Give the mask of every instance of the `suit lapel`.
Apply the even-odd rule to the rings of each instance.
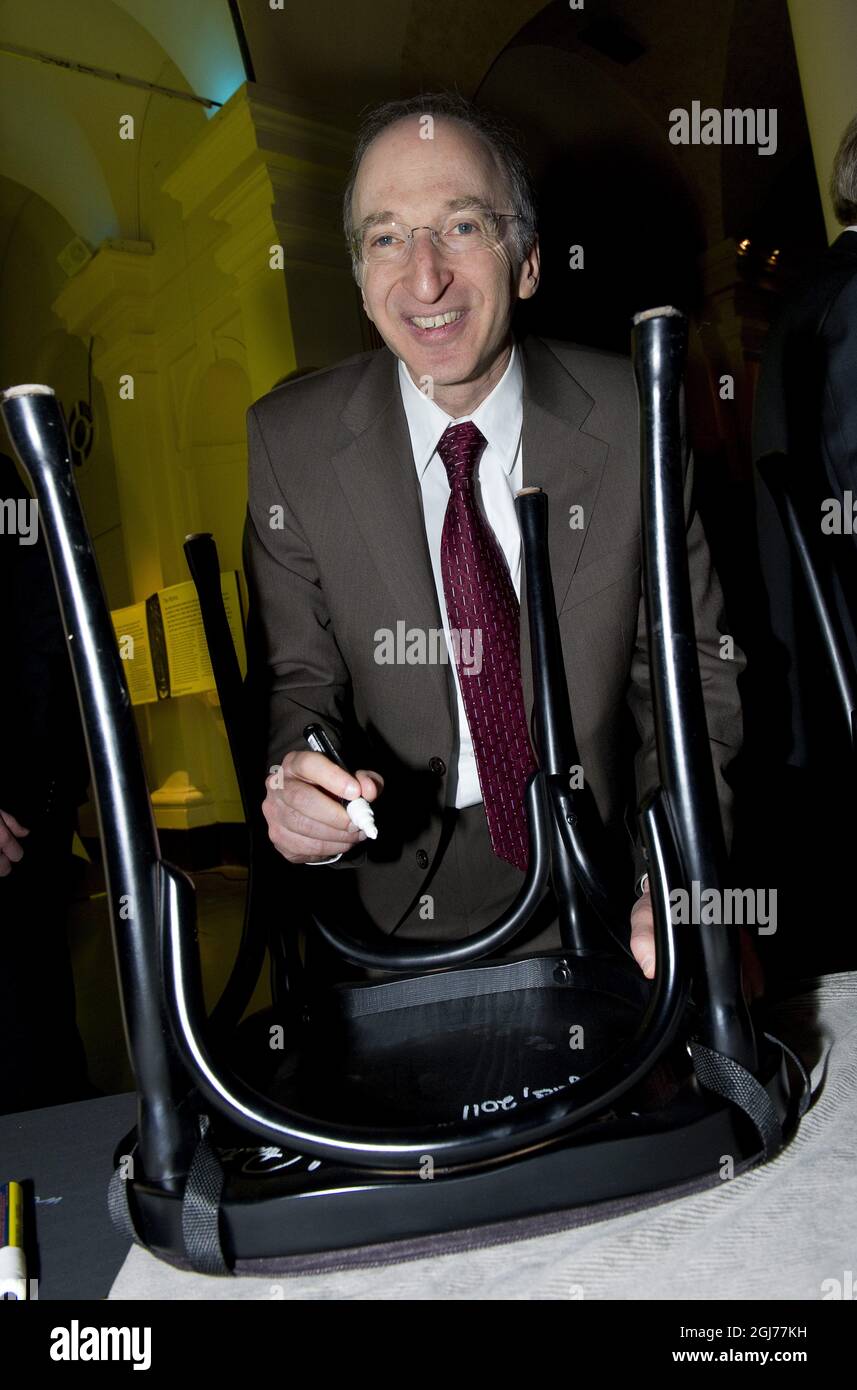
[[[522,342],[524,418],[522,448],[524,486],[540,486],[549,496],[549,550],[557,612],[563,607],[589,529],[609,448],[606,442],[582,429],[594,403],[593,398],[581,387],[542,340],[533,338]],[[521,659],[525,707],[529,713],[534,702],[525,576],[522,569],[521,598]]]
[[[423,519],[420,491],[405,414],[398,385],[396,358],[385,349],[373,355],[364,377],[345,408],[341,419],[354,438],[331,459],[357,526],[393,601],[393,617],[425,632],[443,627]],[[426,708],[436,712],[438,748],[451,741],[452,732],[452,679],[445,664],[427,664],[422,672],[426,691]]]
[[[406,419],[398,387],[396,359],[385,350],[377,354],[360,386],[341,417],[355,438],[331,460],[360,529],[402,617],[415,626],[438,626],[440,617],[423,520],[419,486]]]

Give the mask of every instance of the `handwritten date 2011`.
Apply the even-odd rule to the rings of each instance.
[[[502,1098],[484,1100],[478,1103],[463,1105],[462,1119],[477,1118],[481,1115],[493,1114],[502,1111],[509,1111],[517,1107],[519,1101],[514,1095],[510,1094]],[[552,1086],[535,1089],[525,1086],[522,1092],[521,1101],[532,1099],[539,1100],[567,1088],[568,1084],[573,1084],[580,1079],[578,1075],[569,1075],[567,1082],[556,1086]]]

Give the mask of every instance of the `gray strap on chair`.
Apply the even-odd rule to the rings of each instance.
[[[215,1150],[208,1137],[210,1122],[208,1115],[201,1115],[199,1119],[200,1137],[189,1170],[182,1202],[182,1229],[185,1252],[191,1267],[197,1272],[212,1275],[230,1275],[231,1271],[223,1254],[219,1229],[219,1211],[225,1179],[225,1174]]]
[[[202,1114],[199,1118],[200,1139],[197,1144],[188,1174],[182,1201],[182,1234],[187,1260],[196,1272],[214,1275],[228,1275],[232,1272],[223,1254],[219,1230],[219,1213],[225,1175],[215,1150],[208,1137],[210,1122],[208,1116]],[[113,1225],[118,1232],[142,1246],[143,1242],[136,1231],[129,1203],[128,1180],[117,1167],[111,1177],[108,1190],[108,1210]]]
[[[769,1159],[783,1144],[782,1127],[773,1102],[762,1084],[740,1063],[695,1041],[690,1041],[688,1046],[698,1080],[702,1086],[732,1103],[748,1116],[756,1129],[762,1142],[765,1160]]]
[[[127,1184],[127,1179],[118,1167],[112,1174],[108,1189],[108,1209],[111,1221],[115,1229],[122,1235],[140,1245],[140,1241],[136,1231],[130,1209]]]
[[[802,1081],[802,1093],[797,1112],[798,1119],[802,1119],[810,1105],[812,1098],[812,1089],[810,1076],[800,1057],[785,1043],[768,1033],[763,1033],[766,1039],[780,1048],[792,1062]]]

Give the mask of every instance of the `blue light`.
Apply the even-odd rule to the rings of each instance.
[[[205,70],[205,84],[200,90],[201,95],[224,104],[246,80],[243,64],[238,54]],[[215,115],[219,107],[206,107],[205,110],[208,117]]]

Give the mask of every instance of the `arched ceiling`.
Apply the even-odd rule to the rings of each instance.
[[[95,248],[105,237],[140,237],[136,157],[140,148],[118,138],[119,116],[133,114],[140,142],[150,102],[171,100],[140,89],[0,51],[0,175],[40,196],[59,211],[73,229]],[[243,64],[226,0],[63,0],[29,0],[25,6],[6,0],[0,7],[0,43],[27,48],[222,101],[244,80]],[[205,120],[205,107],[193,106],[197,121]]]
[[[367,103],[421,89],[452,87],[476,95],[509,46],[538,45],[575,53],[639,107],[641,121],[665,127],[670,108],[696,99],[717,107],[752,90],[755,105],[775,105],[796,92],[784,0],[754,0],[752,24],[735,0],[690,5],[681,0],[586,0],[582,11],[561,0],[393,0],[381,6],[366,0],[319,0],[273,8],[268,0],[237,0],[256,82],[307,113],[330,114],[348,128]],[[204,107],[0,52],[0,177],[44,199],[94,248],[105,236],[145,239],[147,233],[139,154],[148,121],[168,121],[176,150],[207,117]],[[22,45],[223,102],[245,75],[228,0],[27,0],[0,0],[0,42]],[[683,175],[693,184],[709,240],[741,221],[752,204],[761,174],[768,186],[777,179],[779,158],[731,160],[728,187],[711,170],[710,151],[690,148],[677,152]],[[589,41],[597,27],[628,35],[638,51],[625,62]],[[136,150],[117,138],[118,117],[133,114],[139,131]],[[11,230],[3,211],[15,213],[16,196],[7,189],[0,201],[0,254]],[[789,142],[801,143],[803,108],[794,116],[789,102]],[[785,54],[792,70],[779,80]]]
[[[336,115],[345,125],[353,125],[363,106],[416,91],[451,86],[471,95],[498,52],[544,4],[544,0],[465,0],[392,0],[383,4],[321,0],[302,6],[287,0],[282,10],[271,8],[267,0],[238,0],[257,82]]]
[[[245,79],[244,68],[227,0],[157,0],[112,0],[116,7],[124,10],[130,19],[149,33],[185,77],[189,90],[223,104]]]
[[[621,88],[623,114],[636,105],[640,126],[662,142],[664,166],[672,165],[691,186],[709,243],[751,224],[767,191],[788,174],[788,164],[808,142],[785,0],[692,0],[588,0],[576,9],[566,0],[400,0],[380,6],[365,1],[317,0],[311,5],[272,10],[267,0],[238,0],[258,83],[285,93],[301,108],[352,126],[364,105],[421,90],[450,87],[487,99],[501,88],[492,75],[510,48],[534,46],[575,57],[605,88],[594,100],[590,122],[572,86],[564,103],[551,86],[552,107],[544,124],[547,137],[561,133],[566,140],[587,139],[593,125],[611,125],[611,92]],[[777,107],[781,115],[782,152],[761,158],[756,151],[668,145],[669,112],[678,105],[689,109],[695,99],[705,106]],[[514,119],[517,105],[529,119],[539,104],[539,81],[532,88],[503,91],[499,108]]]

